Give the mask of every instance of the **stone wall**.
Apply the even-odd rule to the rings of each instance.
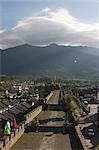
[[[40,106],[36,108],[32,111],[25,115],[26,121],[25,122],[20,124],[17,129],[15,129],[12,131],[10,136],[2,136],[4,137],[0,139],[0,150],[10,150],[10,149],[17,141],[24,133],[25,128],[25,124],[27,124],[33,120],[42,110],[42,106]]]
[[[22,135],[23,135],[24,131],[24,123],[21,123],[18,127],[18,128],[13,130],[11,134],[12,135],[6,136],[5,136],[1,139],[0,140],[0,150],[10,150],[11,148]]]
[[[75,129],[79,139],[84,150],[88,150],[89,149],[87,144],[81,131],[79,125],[75,127]]]
[[[23,124],[22,122],[17,129],[15,129],[12,131],[10,136],[2,136],[4,137],[0,139],[0,150],[10,150],[10,149],[17,141],[24,133],[25,127],[24,129],[25,125],[26,124],[27,124],[33,120],[42,110],[42,105],[36,108],[32,111],[25,115],[26,120]]]
[[[25,115],[25,120],[26,118],[25,124],[27,124],[32,121],[35,117],[39,115],[39,114],[42,110],[42,105],[38,107],[32,111]],[[48,102],[54,93],[53,91],[45,98],[47,101]]]
[[[54,91],[53,91],[45,98],[47,101],[48,102],[50,98],[51,98],[54,93]]]
[[[24,133],[25,127],[25,125],[32,121],[42,110],[42,105],[39,106],[33,110],[29,112],[29,113],[25,115],[25,122],[24,122],[19,125],[17,129],[15,129],[12,131],[10,136],[2,136],[4,137],[0,139],[0,150],[10,150],[10,149],[17,141]],[[51,92],[46,98],[48,102],[49,100],[53,94],[53,92]]]
[[[33,120],[42,110],[42,105],[38,107],[32,111],[25,115],[26,120],[25,123],[26,124],[27,124]]]

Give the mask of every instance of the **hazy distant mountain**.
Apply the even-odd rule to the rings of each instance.
[[[95,78],[99,76],[99,57],[98,52],[99,50],[96,48],[87,47],[79,46],[75,47],[71,46],[59,46],[55,44],[52,44],[48,46],[44,47],[40,47],[32,46],[26,44],[24,45],[18,46],[13,48],[9,48],[4,50],[3,49],[1,54],[2,60],[2,74],[11,75],[56,75],[70,77],[81,77],[85,78],[93,77]]]

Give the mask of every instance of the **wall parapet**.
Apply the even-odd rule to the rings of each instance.
[[[25,117],[25,121],[24,121],[21,123],[20,124],[17,128],[12,130],[11,135],[7,136],[2,136],[4,137],[0,138],[0,150],[10,150],[11,148],[17,141],[24,133],[25,129],[25,125],[32,121],[42,110],[42,105],[41,105],[37,107],[33,110],[28,113],[23,117]],[[46,98],[48,102],[49,100],[53,94],[54,92],[52,91]]]
[[[81,131],[79,125],[75,127],[76,131],[81,143],[84,150],[88,150],[89,149],[87,144]]]
[[[48,102],[54,93],[54,91],[53,91],[47,96],[46,97],[45,99],[48,101],[46,102]]]
[[[2,136],[4,137],[0,139],[0,150],[10,150],[11,148],[22,135],[23,135],[24,131],[24,123],[22,123],[17,127],[19,128],[14,129],[11,133],[11,135],[6,136]]]
[[[27,124],[33,120],[42,110],[42,105],[39,106],[35,109],[27,114],[25,116],[26,119],[25,124]]]

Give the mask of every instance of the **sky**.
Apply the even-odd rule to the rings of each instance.
[[[99,49],[99,1],[97,0],[0,0],[0,48],[3,49],[27,43],[27,44],[34,45],[41,45],[39,46],[47,45],[53,43],[65,45],[85,45],[89,46],[98,47]]]

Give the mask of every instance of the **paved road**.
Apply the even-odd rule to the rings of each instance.
[[[23,135],[17,142],[13,147],[12,150],[71,150],[71,146],[69,136],[68,134],[63,135],[62,133],[57,133],[53,132],[55,127],[57,127],[57,128],[62,125],[63,125],[64,121],[63,122],[64,112],[60,111],[43,111],[39,114],[38,118],[41,122],[41,125],[46,126],[47,130],[47,132],[44,132],[46,131],[36,133],[34,132],[24,133]],[[49,102],[51,104],[56,104],[58,103],[59,95],[59,91],[55,91]]]

